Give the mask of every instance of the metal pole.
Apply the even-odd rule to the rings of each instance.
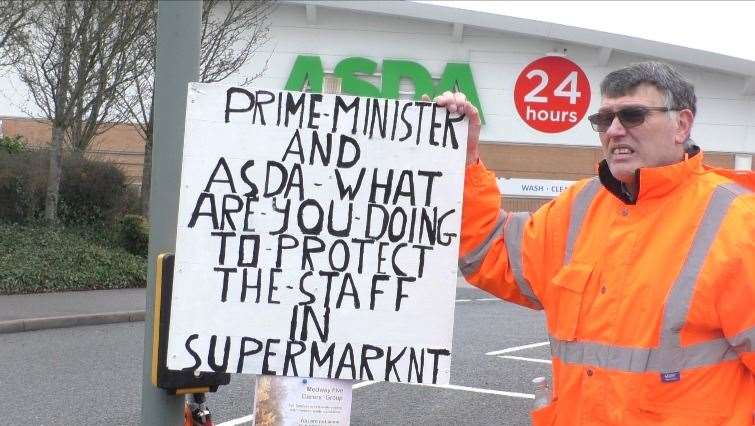
[[[144,346],[141,417],[143,425],[169,426],[183,424],[183,396],[172,396],[153,386],[150,379],[153,334],[152,336],[156,261],[157,254],[164,252],[173,252],[175,248],[177,217],[187,91],[187,83],[198,79],[202,2],[193,0],[181,1],[162,1],[158,1],[157,52],[154,101],[155,105],[154,139],[151,184],[150,229]]]

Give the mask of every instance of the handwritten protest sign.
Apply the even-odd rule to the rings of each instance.
[[[168,369],[405,382],[448,383],[449,373],[467,125],[464,118],[428,102],[392,100],[231,87],[226,85],[191,83],[189,90],[178,218],[175,271],[168,350]]]

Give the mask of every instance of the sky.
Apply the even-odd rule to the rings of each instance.
[[[555,23],[625,35],[718,53],[755,61],[755,1],[563,1],[421,1],[428,3]]]

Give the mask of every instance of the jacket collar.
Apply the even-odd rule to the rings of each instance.
[[[703,171],[703,154],[698,146],[692,145],[684,159],[677,163],[665,166],[641,168],[636,171],[636,179],[638,187],[638,194],[635,198],[627,191],[622,182],[616,179],[611,173],[606,160],[602,160],[599,165],[599,179],[605,188],[625,204],[635,204],[639,201],[662,197],[676,188],[692,175]]]

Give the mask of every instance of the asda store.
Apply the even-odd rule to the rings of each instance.
[[[258,88],[321,91],[332,76],[340,78],[340,92],[350,95],[393,98],[418,98],[424,93],[435,95],[454,88],[463,91],[480,110],[484,120],[481,136],[483,161],[501,178],[505,207],[515,210],[533,210],[575,180],[593,175],[602,156],[598,138],[586,119],[600,104],[599,83],[608,72],[634,62],[655,59],[671,63],[696,86],[699,107],[691,138],[704,149],[707,164],[732,168],[752,169],[755,150],[755,62],[748,60],[626,36],[493,14],[412,2],[350,1],[282,2],[271,17],[270,40],[257,54],[252,65],[239,71],[238,83],[246,76],[261,74],[253,83]],[[140,174],[141,140],[136,136],[119,135],[107,154],[116,161],[118,152],[129,153],[127,169]],[[0,108],[1,131],[22,133],[16,120]]]
[[[752,169],[755,150],[755,62],[636,38],[492,14],[410,2],[314,2],[291,2],[281,5],[273,16],[267,69],[256,84],[263,87],[319,91],[328,77],[341,77],[341,92],[354,95],[394,98],[418,98],[424,93],[435,95],[454,88],[463,91],[483,114],[484,123],[481,136],[483,161],[501,178],[507,208],[530,211],[560,191],[572,181],[595,174],[596,165],[602,158],[597,135],[591,128],[586,118],[600,103],[599,83],[608,72],[631,63],[655,58],[671,63],[695,85],[698,98],[698,113],[691,137],[703,148],[708,164],[732,168]],[[257,67],[246,72],[261,71]]]

